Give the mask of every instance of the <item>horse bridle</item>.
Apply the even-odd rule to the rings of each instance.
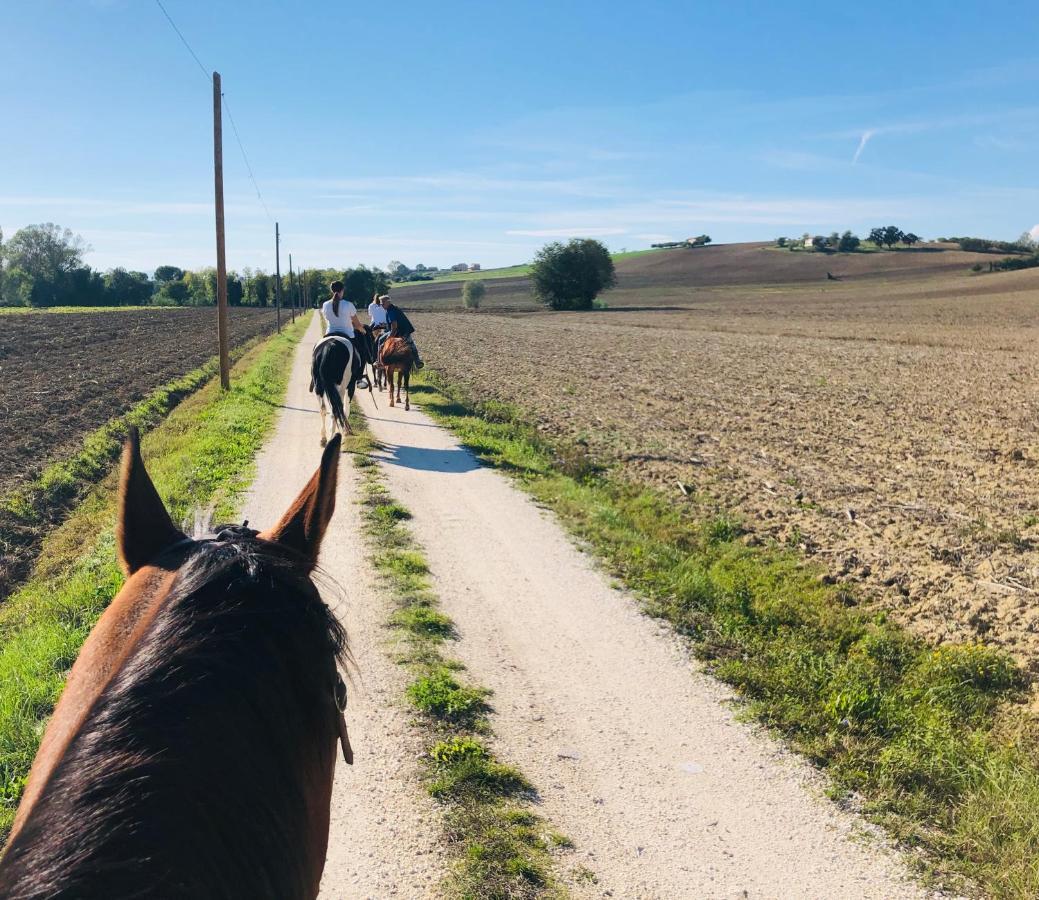
[[[346,686],[341,674],[337,671],[336,684],[334,690],[334,698],[338,712],[338,725],[339,737],[345,762],[349,765],[353,765],[353,753],[349,738],[345,717],[345,711],[348,699]]]

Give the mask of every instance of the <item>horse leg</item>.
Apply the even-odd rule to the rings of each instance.
[[[394,400],[394,383],[395,367],[388,366],[386,370],[387,374],[387,380],[389,396],[389,405],[392,409],[395,405]]]
[[[321,428],[320,446],[324,448],[327,444],[326,423],[326,405],[324,396],[322,393],[319,397],[319,404]]]
[[[352,391],[348,391],[348,382],[344,377],[344,381],[339,385],[338,389],[343,400],[344,415],[345,431],[343,432],[344,436],[353,434],[352,428],[349,421],[351,407]]]
[[[405,410],[410,411],[410,368],[405,370],[403,375],[405,394]]]

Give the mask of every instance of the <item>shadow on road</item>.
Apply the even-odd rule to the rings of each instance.
[[[404,424],[410,427],[438,428],[439,426],[434,423],[427,423],[412,421],[402,421],[398,419],[387,418],[366,414],[365,419],[369,421],[384,422],[395,424]]]
[[[461,448],[447,449],[437,449],[388,444],[384,446],[384,451],[380,456],[386,463],[414,470],[439,472],[450,474],[461,474],[481,468],[480,463],[467,451]]]

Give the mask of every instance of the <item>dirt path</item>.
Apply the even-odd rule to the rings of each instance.
[[[356,499],[357,479],[348,456],[341,464],[337,509],[322,549],[321,568],[341,587],[337,609],[348,631],[354,663],[347,717],[355,753],[355,766],[337,765],[328,856],[321,896],[332,898],[432,897],[444,871],[437,812],[415,775],[421,743],[399,701],[404,688],[403,673],[384,653],[387,611],[372,582]],[[315,322],[302,341],[296,355],[287,397],[275,433],[258,460],[258,474],[246,502],[244,514],[257,528],[273,524],[309,478],[319,459],[319,426],[314,397],[308,393],[310,351],[319,333]],[[338,594],[335,588],[323,585],[323,592],[330,601]]]
[[[821,779],[758,730],[735,721],[724,688],[697,670],[674,638],[637,611],[633,600],[618,590],[573,546],[557,523],[495,471],[483,468],[447,433],[419,411],[389,410],[382,394],[376,411],[366,396],[362,401],[375,436],[386,446],[383,468],[391,493],[412,511],[414,533],[426,552],[444,610],[457,622],[463,639],[453,650],[479,683],[492,687],[499,756],[518,765],[540,790],[546,818],[576,841],[583,862],[600,878],[594,893],[612,897],[696,898],[759,897],[893,898],[926,896],[909,879],[896,855],[855,839],[863,826],[821,797]]]
[[[414,533],[427,552],[445,610],[459,625],[462,638],[455,650],[478,682],[493,687],[498,753],[521,768],[540,789],[545,817],[577,842],[577,855],[600,879],[589,891],[596,896],[679,898],[775,897],[892,898],[925,896],[906,877],[897,856],[854,840],[860,824],[820,797],[820,783],[807,768],[757,731],[734,721],[721,686],[699,673],[673,638],[645,617],[569,541],[557,524],[497,473],[483,468],[444,431],[418,411],[375,409],[364,399],[373,432],[388,447],[382,467],[392,492],[414,512]],[[348,464],[342,468],[339,503],[322,556],[322,567],[345,588],[340,606],[358,667],[348,715],[358,764],[337,769],[324,897],[431,897],[447,863],[438,845],[437,812],[414,779],[418,741],[400,704],[403,676],[384,653],[386,611],[370,581],[355,503],[356,480]],[[310,347],[317,334],[315,325],[301,344],[278,430],[263,453],[245,514],[259,526],[275,520],[316,465],[318,424],[313,398],[307,392]]]

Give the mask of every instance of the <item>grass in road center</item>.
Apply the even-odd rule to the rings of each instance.
[[[116,474],[112,473],[86,497],[69,519],[45,542],[35,575],[0,608],[0,845],[6,836],[47,719],[63,688],[64,679],[91,627],[123,583],[115,557],[114,526]],[[214,380],[182,403],[164,422],[143,437],[143,451],[153,479],[176,521],[184,521],[198,509],[211,508],[218,521],[233,516],[238,498],[251,481],[253,461],[275,419],[279,403],[286,390],[293,352],[307,324],[304,319],[246,353],[232,371],[232,390],[225,395]]]
[[[695,499],[681,501],[631,483],[588,458],[582,446],[550,443],[518,409],[495,402],[476,404],[427,373],[411,388],[414,398],[484,460],[511,474],[601,558],[608,569],[642,598],[647,613],[669,621],[717,677],[733,686],[747,703],[748,712],[784,736],[788,742],[831,776],[835,796],[861,801],[865,811],[903,843],[924,851],[919,860],[927,872],[947,880],[970,879],[993,898],[1039,897],[1039,757],[1034,746],[1039,727],[1026,713],[1027,678],[1007,654],[979,644],[926,645],[884,616],[860,607],[858,599],[846,586],[824,584],[805,563],[783,547],[751,548],[742,543],[738,524],[696,506]]]
[[[378,464],[371,455],[375,445],[368,429],[359,422],[348,445],[362,474],[363,514],[376,568],[396,607],[389,620],[399,636],[400,661],[414,676],[406,690],[407,699],[428,727],[426,782],[430,794],[443,805],[446,834],[457,859],[444,887],[448,896],[462,898],[563,898],[567,893],[552,877],[553,850],[572,847],[571,841],[549,828],[529,807],[535,790],[519,771],[496,760],[486,741],[491,731],[487,718],[489,690],[470,684],[461,673],[463,666],[442,653],[444,643],[456,637],[454,622],[440,611],[431,585],[428,567],[406,524],[411,514],[390,496],[378,476]]]

